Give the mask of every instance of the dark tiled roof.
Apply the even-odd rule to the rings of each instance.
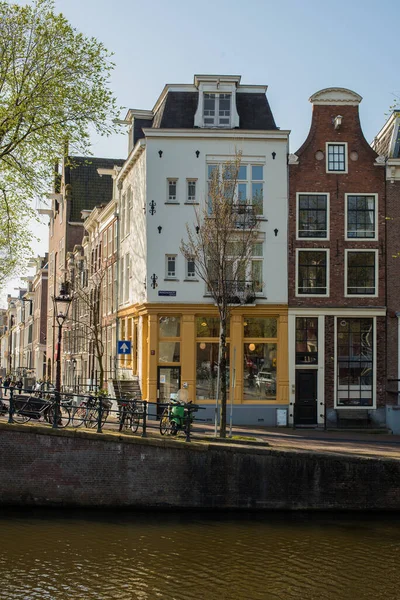
[[[134,118],[133,144],[134,146],[138,140],[144,138],[143,128],[151,128],[152,126],[153,121],[151,120],[142,119]]]
[[[72,185],[72,197],[71,210],[69,216],[69,220],[75,222],[81,222],[81,211],[85,209],[91,209],[99,205],[108,203],[112,199],[113,185],[113,181],[111,177],[106,176],[100,177],[96,170],[100,168],[112,169],[115,165],[120,166],[124,165],[124,160],[118,159],[99,158],[91,157],[69,157],[69,164],[65,168],[65,183]]]
[[[166,96],[155,116],[153,124],[153,128],[193,128],[194,124],[194,117],[197,109],[198,101],[198,92],[176,92],[170,91]]]
[[[154,128],[184,128],[189,129],[194,127],[194,117],[197,109],[198,101],[198,92],[177,92],[169,91],[155,114],[152,126]],[[236,95],[237,103],[237,110],[239,115],[240,121],[239,129],[254,130],[272,130],[277,129],[268,101],[264,93],[242,93],[238,92]]]
[[[240,119],[240,129],[255,130],[272,130],[277,129],[268,101],[264,93],[244,93],[236,93],[237,105],[237,109]]]

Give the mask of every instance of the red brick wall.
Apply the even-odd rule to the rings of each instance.
[[[387,311],[387,377],[395,379],[398,377],[398,320],[395,313],[400,311],[400,256],[397,255],[400,251],[400,181],[396,181],[392,183],[389,178],[386,185],[387,215],[386,225],[387,235]],[[397,395],[389,393],[387,397],[388,402],[397,404]],[[397,390],[397,382],[388,382],[388,389]]]
[[[342,306],[385,306],[385,166],[374,166],[376,154],[364,139],[360,124],[357,106],[318,106],[314,107],[310,132],[306,141],[296,154],[299,156],[299,165],[290,165],[289,176],[289,306]],[[344,298],[344,249],[379,249],[379,298]],[[296,248],[330,248],[330,298],[295,297]],[[317,242],[296,241],[296,192],[317,192],[330,194],[330,240]],[[379,242],[361,241],[345,241],[345,193],[377,193],[379,212]],[[341,143],[348,142],[348,174],[326,173],[326,142]],[[339,114],[343,116],[342,124],[338,130],[334,129],[332,119]],[[353,150],[358,153],[358,161],[349,160],[350,154]],[[317,151],[324,151],[324,160],[317,160],[315,156]]]

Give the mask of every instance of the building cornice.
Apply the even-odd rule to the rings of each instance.
[[[338,87],[332,87],[323,89],[313,94],[309,99],[310,102],[315,105],[346,105],[357,106],[362,101],[362,97],[358,94],[350,89]]]
[[[233,129],[227,130],[214,128],[212,129],[199,128],[195,129],[160,129],[144,128],[143,131],[145,134],[146,138],[170,138],[217,139],[231,139],[239,141],[242,139],[260,139],[264,140],[273,139],[287,139],[291,130],[245,130]]]
[[[131,168],[139,158],[145,149],[146,145],[146,140],[140,139],[135,145],[121,169],[117,177],[117,183],[122,182],[126,176],[129,172]]]

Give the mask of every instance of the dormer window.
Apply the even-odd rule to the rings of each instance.
[[[225,93],[204,93],[204,108],[203,110],[204,126],[230,126],[231,108],[231,94]]]
[[[197,110],[194,119],[194,126],[202,128],[225,128],[234,129],[240,126],[236,103],[237,88],[240,82],[240,76],[195,75],[195,84],[199,94]]]

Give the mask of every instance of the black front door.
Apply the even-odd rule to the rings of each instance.
[[[294,425],[317,425],[317,370],[312,370],[296,370],[296,395],[294,415]]]

